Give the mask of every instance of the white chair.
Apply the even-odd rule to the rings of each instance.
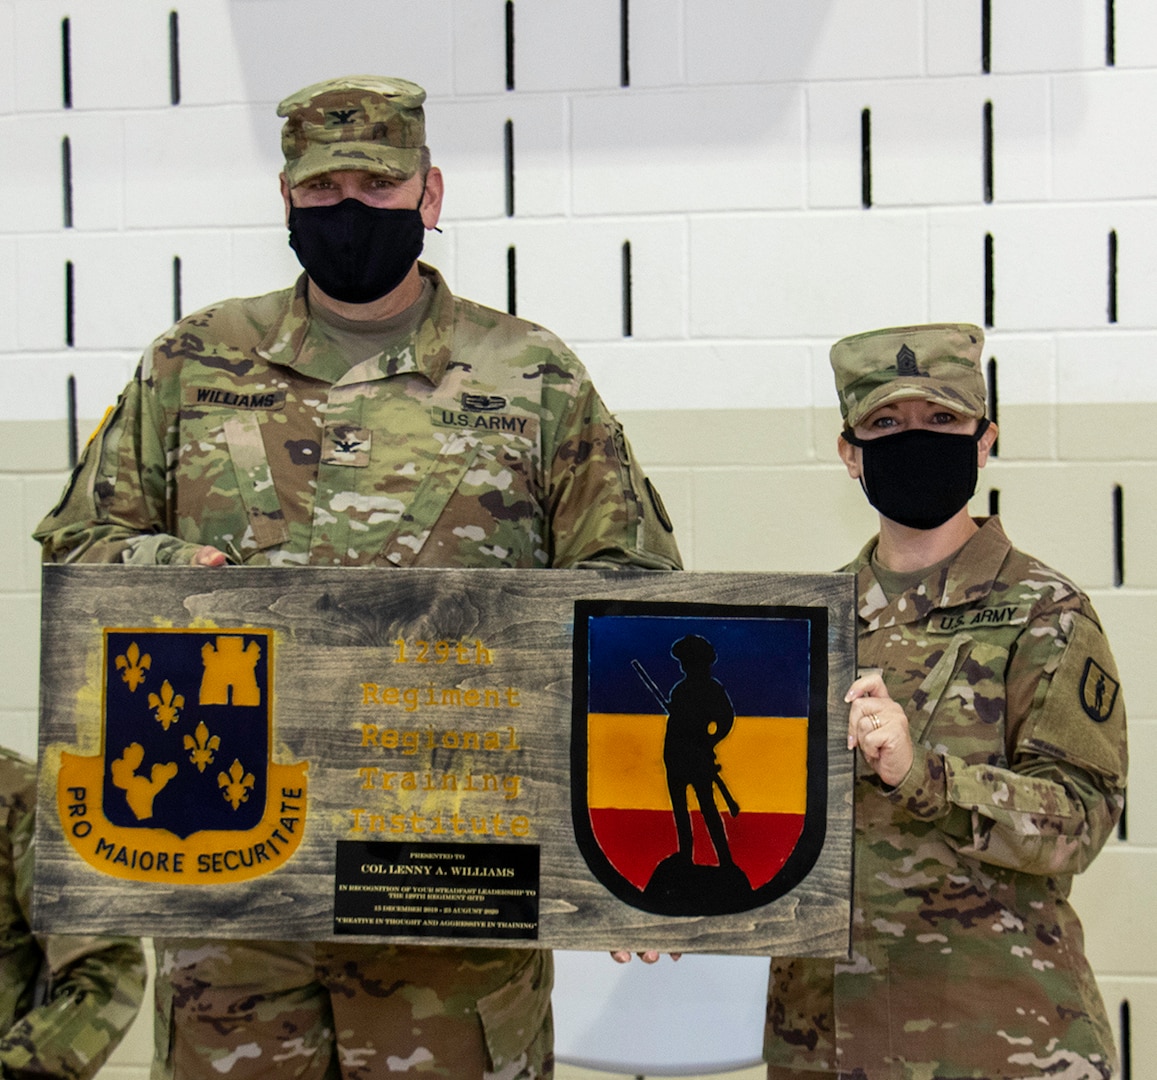
[[[760,1064],[769,962],[767,958],[685,954],[675,963],[667,955],[651,966],[634,957],[629,964],[617,965],[607,953],[555,951],[556,979],[553,998],[556,1060],[585,1068],[638,1076],[680,1076],[725,1072]]]

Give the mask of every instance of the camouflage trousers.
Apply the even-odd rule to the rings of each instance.
[[[553,1028],[550,1003],[554,966],[549,952],[534,950],[279,942],[224,942],[199,939],[157,939],[157,957],[154,1080],[377,1080],[406,1072],[468,1080],[549,1080],[553,1075]]]
[[[767,1070],[767,1080],[906,1080],[910,1075],[921,1080],[936,1080],[939,1075],[941,1080],[985,1080],[985,1078],[967,1077],[950,1077],[929,1072],[912,1073],[904,1071],[903,1066],[897,1066],[901,1071],[890,1070],[885,1073],[869,1072],[859,1068],[844,1072],[837,1072],[825,1070],[802,1070],[769,1066]],[[1032,1078],[1023,1078],[1023,1080],[1032,1080]]]

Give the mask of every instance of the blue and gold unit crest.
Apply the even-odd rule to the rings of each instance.
[[[72,846],[93,868],[115,877],[178,884],[210,884],[251,879],[282,866],[298,848],[305,822],[308,762],[285,765],[272,762],[273,632],[266,630],[169,629],[105,629],[102,667],[101,754],[93,758],[62,752],[57,797],[62,826]]]
[[[571,782],[573,822],[579,847],[593,875],[620,900],[643,911],[672,916],[720,915],[751,910],[783,896],[803,880],[818,860],[826,834],[827,762],[827,608],[651,602],[579,601],[575,607]]]

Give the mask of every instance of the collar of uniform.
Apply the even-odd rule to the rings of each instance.
[[[264,337],[256,347],[255,352],[263,359],[271,363],[294,367],[305,340],[309,319],[308,304],[306,298],[308,278],[304,271],[296,281],[294,287],[284,293],[284,303],[279,316],[271,321]]]
[[[878,544],[878,536],[871,540],[848,568],[857,574],[858,614],[868,625],[869,630],[918,621],[934,610],[973,604],[990,593],[1000,568],[1013,548],[996,516],[980,521],[981,527],[956,554],[952,561],[901,595],[889,601],[871,568],[871,557]]]
[[[413,354],[400,362],[383,365],[380,377],[413,372],[423,375],[435,386],[439,384],[450,362],[453,336],[453,297],[440,274],[435,268],[419,262],[419,272],[431,282],[434,292],[428,315],[415,334]],[[255,351],[268,362],[293,368],[307,375],[311,357],[307,342],[310,317],[307,299],[308,276],[302,272],[292,289],[285,293],[285,305],[280,317],[273,322],[264,338]]]
[[[453,350],[454,324],[454,307],[453,296],[438,270],[419,261],[419,273],[430,280],[435,292],[428,313],[416,332],[414,347],[414,366],[416,371],[422,374],[435,386],[439,385],[449,365]]]

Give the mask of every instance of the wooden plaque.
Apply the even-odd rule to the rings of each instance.
[[[34,921],[44,932],[118,932],[144,935],[475,944],[824,956],[847,955],[850,923],[853,757],[846,747],[844,692],[856,672],[852,576],[575,570],[222,569],[49,566],[44,568],[39,796]]]

